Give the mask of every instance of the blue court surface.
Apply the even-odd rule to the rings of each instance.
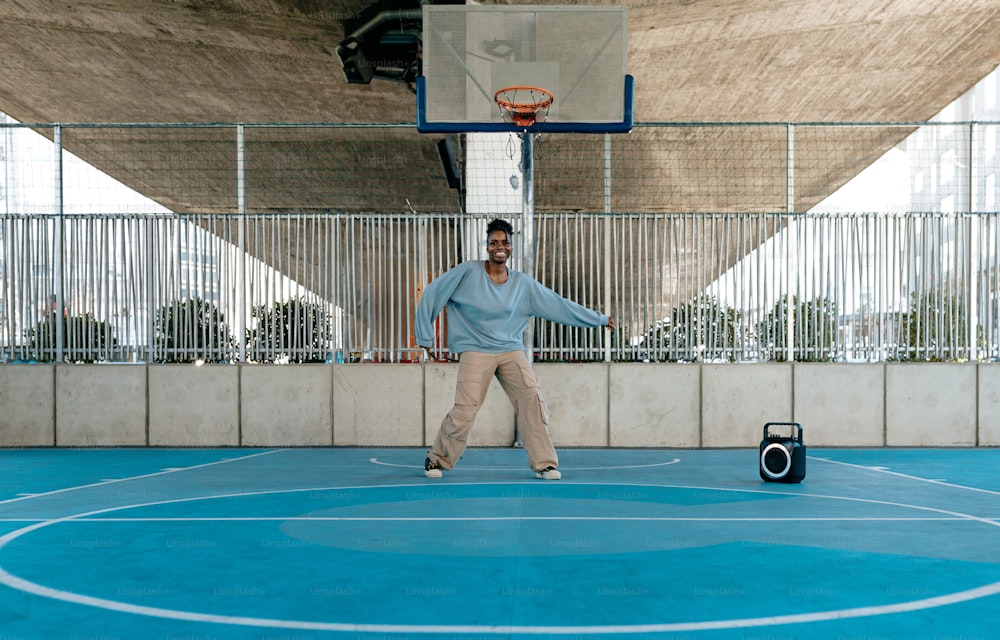
[[[11,449],[0,451],[0,638],[139,639],[294,639],[698,638],[972,639],[1000,637],[1000,449],[808,449],[807,476],[800,485],[760,481],[757,450],[561,450],[562,481],[539,481],[526,467],[526,453],[517,449],[471,448],[456,469],[437,481],[422,477],[423,449]]]

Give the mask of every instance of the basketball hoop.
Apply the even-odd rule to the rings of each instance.
[[[554,95],[549,91],[543,88],[528,86],[512,86],[498,90],[494,95],[494,99],[499,108],[504,122],[511,123],[517,127],[530,127],[538,123],[544,122],[548,114],[548,110],[554,99]]]

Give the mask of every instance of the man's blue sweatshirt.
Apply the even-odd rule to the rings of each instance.
[[[416,338],[419,346],[432,347],[435,341],[433,321],[446,305],[448,309],[448,348],[453,354],[468,351],[500,353],[524,349],[523,336],[528,323],[534,316],[563,324],[581,327],[601,327],[607,324],[608,316],[589,309],[565,298],[523,273],[510,270],[508,280],[503,284],[496,284],[488,277],[484,262],[476,260],[459,264],[430,283],[423,292],[416,313]]]

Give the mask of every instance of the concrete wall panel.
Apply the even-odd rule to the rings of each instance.
[[[807,445],[830,447],[873,446],[1000,446],[1000,365],[950,363],[831,364],[820,363],[716,364],[538,364],[534,367],[547,400],[552,436],[558,446],[671,447],[757,447],[764,422],[796,420],[804,426]],[[0,446],[373,446],[428,446],[453,400],[457,368],[455,364],[242,366],[130,365],[0,365]],[[471,438],[471,446],[509,446],[513,439],[514,412],[498,383],[493,382]]]
[[[148,365],[149,393],[149,444],[155,446],[239,446],[239,367],[224,365],[197,365]]]
[[[356,364],[333,366],[334,378],[334,445],[385,446],[422,446],[424,442],[424,381],[423,367],[415,364],[397,365]]]
[[[56,444],[60,446],[143,446],[147,444],[146,367],[137,365],[61,365],[56,365]]]
[[[979,421],[978,446],[1000,446],[1000,365],[994,364],[979,364],[978,369],[978,384],[979,388],[978,399],[978,417]]]
[[[852,364],[796,363],[794,367],[794,420],[802,425],[806,445],[820,446],[881,446],[885,444],[884,401],[884,364]]]
[[[494,378],[491,383],[482,407],[477,416],[472,432],[469,437],[469,446],[511,446],[514,441],[514,409],[498,381]],[[425,429],[424,444],[429,447],[436,437],[442,421],[447,413],[453,407],[457,381],[458,365],[453,363],[434,363],[425,365],[424,392],[425,415],[424,420]]]
[[[54,414],[55,406],[53,365],[0,365],[0,439],[0,446],[51,446],[55,444],[55,425]]]
[[[787,364],[714,364],[702,365],[702,445],[708,447],[747,447],[759,445],[764,423],[792,421],[792,368]]]
[[[637,364],[612,364],[610,368],[610,445],[617,447],[698,447],[700,443],[700,366],[680,364],[653,365]]]
[[[320,364],[291,365],[241,365],[241,444],[245,446],[316,446],[331,445],[333,437],[331,401],[332,393],[332,367]]]
[[[976,440],[976,392],[977,366],[961,363],[901,363],[886,365],[886,444],[890,446],[973,446]]]
[[[536,375],[546,401],[549,418],[549,432],[556,447],[581,446],[608,446],[608,365],[599,363],[574,365],[545,363],[534,364]]]

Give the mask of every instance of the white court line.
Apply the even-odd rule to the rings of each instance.
[[[993,495],[1000,495],[1000,491],[996,491],[952,483],[940,480],[926,478],[890,471],[887,468],[875,466],[868,466],[851,463],[820,457],[806,456],[809,458],[834,464],[886,474],[917,481],[943,486]]]
[[[7,573],[0,568],[0,579],[12,587],[42,596],[115,611],[177,620],[256,627],[351,632],[406,634],[597,635],[711,630],[784,625],[872,616],[928,609],[986,597],[1000,593],[1000,581],[977,588],[926,599],[886,605],[778,616],[693,622],[628,625],[566,626],[368,624],[323,622],[231,616],[148,607],[66,592],[29,582]]]
[[[672,460],[663,462],[638,465],[616,466],[584,467],[560,467],[560,471],[614,470],[648,468],[672,465],[680,462],[680,458],[673,458]],[[528,469],[507,467],[489,467],[463,466],[455,470],[494,471],[506,471],[527,472]],[[381,461],[376,458],[371,458],[370,463],[386,466],[401,468],[409,468],[422,469],[421,465],[415,465],[392,463]]]
[[[769,523],[794,522],[942,522],[969,521],[967,517],[954,516],[950,517],[655,517],[583,516],[515,516],[387,517],[311,516],[221,517],[140,517],[96,518],[83,517],[70,519],[63,524],[83,523],[149,523],[172,522],[403,522],[475,522],[532,521],[579,521],[616,522],[620,521],[643,522],[765,522]],[[48,522],[49,519],[0,518],[0,522]],[[1000,518],[989,518],[996,521]]]
[[[944,595],[892,604],[777,616],[688,622],[578,626],[454,625],[375,624],[309,621],[222,615],[135,605],[52,588],[12,575],[0,566],[0,583],[25,592],[53,599],[119,612],[186,621],[269,628],[401,634],[445,634],[604,635],[728,629],[796,624],[882,615],[928,609],[988,597],[1000,593],[1000,581]],[[201,496],[101,509],[33,524],[0,537],[0,549],[25,534],[56,524],[85,521],[88,517],[131,508],[233,497],[313,491],[318,489],[303,489],[251,492],[226,496]],[[928,507],[870,499],[787,492],[680,485],[623,485],[653,488],[711,489],[745,493],[797,496],[895,506],[939,513],[995,526],[1000,524],[975,516]],[[501,485],[506,483],[457,483],[449,486]],[[326,489],[338,491],[367,488],[384,488],[376,487],[332,487]],[[427,483],[395,486],[428,488]],[[592,486],[624,486],[619,484],[587,483]],[[564,487],[582,485],[566,483]]]
[[[117,479],[102,480],[95,483],[64,488],[43,493],[25,494],[15,498],[0,500],[0,505],[8,504],[40,497],[45,497],[73,491],[97,487],[102,487],[113,484],[148,478],[190,470],[199,469],[232,462],[241,461],[256,457],[279,452],[284,449],[278,449],[246,455],[187,467],[163,469],[157,472]]]

